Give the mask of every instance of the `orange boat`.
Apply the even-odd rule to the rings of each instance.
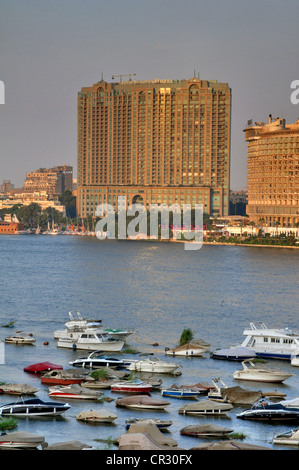
[[[41,376],[41,381],[43,384],[56,385],[64,385],[79,384],[85,380],[87,379],[83,376],[74,376],[68,372],[63,370],[53,370]]]

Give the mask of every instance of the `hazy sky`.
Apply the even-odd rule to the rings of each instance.
[[[229,84],[232,89],[231,189],[246,188],[246,147],[243,130],[248,120],[266,121],[269,115],[283,117],[290,123],[299,118],[299,106],[290,103],[291,81],[299,79],[299,0],[293,0],[183,0],[0,0],[0,79],[5,85],[5,104],[0,104],[0,180],[9,179],[17,186],[23,186],[26,172],[63,163],[73,164],[76,173],[76,114],[77,94],[83,86],[89,86],[100,80],[102,72],[105,81],[112,81],[112,75],[135,73],[137,80],[156,79],[187,79],[198,73],[202,79],[215,79]]]

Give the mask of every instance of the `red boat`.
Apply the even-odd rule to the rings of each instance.
[[[29,372],[36,373],[40,373],[47,372],[53,370],[61,370],[64,368],[60,365],[58,365],[48,362],[41,362],[43,363],[39,363],[28,366],[24,368],[24,371]]]
[[[44,374],[41,378],[41,382],[44,384],[55,385],[64,385],[79,384],[85,380],[86,379],[82,376],[74,376],[68,372],[63,370],[53,370],[49,372]]]
[[[138,380],[127,381],[115,383],[111,385],[111,391],[115,392],[130,393],[138,393],[140,394],[145,393],[149,393],[152,389],[152,385],[147,383],[141,382],[143,381],[136,379]]]

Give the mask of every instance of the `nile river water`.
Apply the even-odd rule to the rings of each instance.
[[[264,321],[268,327],[278,326],[299,329],[298,284],[299,251],[294,249],[204,245],[200,250],[184,251],[184,244],[132,241],[101,241],[95,238],[70,236],[0,236],[1,273],[0,278],[0,325],[15,321],[14,330],[0,327],[0,341],[13,331],[20,330],[35,335],[36,346],[5,345],[5,361],[0,366],[0,382],[28,383],[40,389],[37,396],[45,400],[49,399],[47,386],[42,385],[39,378],[23,371],[26,365],[48,360],[69,369],[69,361],[84,356],[85,352],[57,348],[53,335],[54,330],[63,329],[69,312],[78,310],[85,317],[101,319],[105,327],[132,329],[135,333],[129,337],[128,346],[144,353],[153,353],[158,358],[182,364],[182,375],[178,377],[162,375],[163,385],[209,382],[215,377],[220,377],[229,386],[238,385],[251,390],[282,390],[290,399],[299,396],[299,369],[285,362],[273,361],[270,363],[295,374],[282,385],[248,384],[234,382],[232,374],[241,364],[211,359],[208,353],[204,358],[167,358],[164,348],[177,346],[183,328],[191,328],[195,337],[210,343],[210,350],[239,344],[243,341],[242,331],[252,321]],[[290,430],[290,425],[249,422],[237,419],[235,415],[243,409],[237,406],[224,418],[203,418],[178,415],[178,409],[187,401],[173,398],[167,400],[172,403],[165,412],[133,411],[115,407],[116,393],[105,392],[115,400],[104,404],[76,400],[70,401],[71,407],[62,419],[18,419],[18,429],[44,435],[48,443],[71,440],[79,440],[98,449],[105,449],[108,445],[96,439],[118,438],[125,430],[125,419],[131,416],[145,417],[154,416],[174,421],[168,434],[176,440],[181,448],[189,449],[200,443],[200,439],[180,435],[180,429],[190,424],[217,423],[246,434],[243,442],[278,449],[287,447],[272,446],[273,434]],[[115,424],[91,426],[75,420],[78,411],[106,407],[118,415]],[[8,395],[0,395],[0,404],[11,403],[14,399]],[[159,392],[153,392],[152,396],[159,397]]]

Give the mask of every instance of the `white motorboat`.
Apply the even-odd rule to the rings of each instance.
[[[89,357],[79,358],[74,361],[70,362],[70,365],[77,367],[88,368],[95,369],[105,367],[114,367],[123,366],[124,362],[120,359],[108,357],[102,354],[104,351],[94,351],[87,356]]]
[[[63,348],[94,351],[102,350],[103,351],[109,351],[118,352],[122,349],[124,345],[124,341],[119,341],[111,338],[109,334],[105,333],[101,333],[94,330],[95,329],[90,328],[85,330],[85,332],[80,333],[74,338],[70,335],[59,339],[56,346]]]
[[[246,328],[243,332],[245,338],[241,346],[253,350],[257,356],[270,359],[285,359],[290,360],[293,352],[299,349],[299,333],[288,328],[280,329],[273,328],[269,330],[263,322],[254,323],[250,323],[250,328]]]
[[[153,398],[149,396],[145,395],[138,395],[134,396],[130,396],[125,398],[118,398],[116,402],[116,406],[129,408],[149,410],[163,410],[171,404],[166,401]]]
[[[173,373],[181,366],[177,364],[164,361],[162,361],[156,358],[151,358],[153,359],[137,360],[131,361],[129,365],[125,366],[128,370],[133,371],[141,372],[160,373]]]
[[[298,446],[299,446],[299,429],[295,429],[297,430],[290,430],[289,432],[281,434],[274,436],[273,440],[273,444],[283,445]]]
[[[88,319],[83,318],[81,314],[77,311],[75,315],[73,312],[69,312],[69,316],[70,320],[64,324],[67,327],[63,330],[54,330],[54,339],[58,340],[67,336],[69,336],[74,339],[75,339],[82,333],[86,332],[86,330],[94,329],[96,332],[109,334],[111,338],[118,340],[125,340],[132,332],[124,330],[119,329],[115,329],[103,328],[102,324],[102,320]]]
[[[241,362],[244,369],[235,371],[233,375],[234,379],[241,380],[254,381],[263,382],[280,383],[292,376],[290,373],[278,370],[266,368],[259,366],[255,365],[251,360]],[[250,364],[249,368],[246,363]]]
[[[71,384],[73,385],[61,386],[54,386],[49,388],[49,396],[58,398],[79,399],[89,399],[96,400],[102,396],[103,392],[92,389],[86,388],[87,387],[82,387],[78,384]]]

